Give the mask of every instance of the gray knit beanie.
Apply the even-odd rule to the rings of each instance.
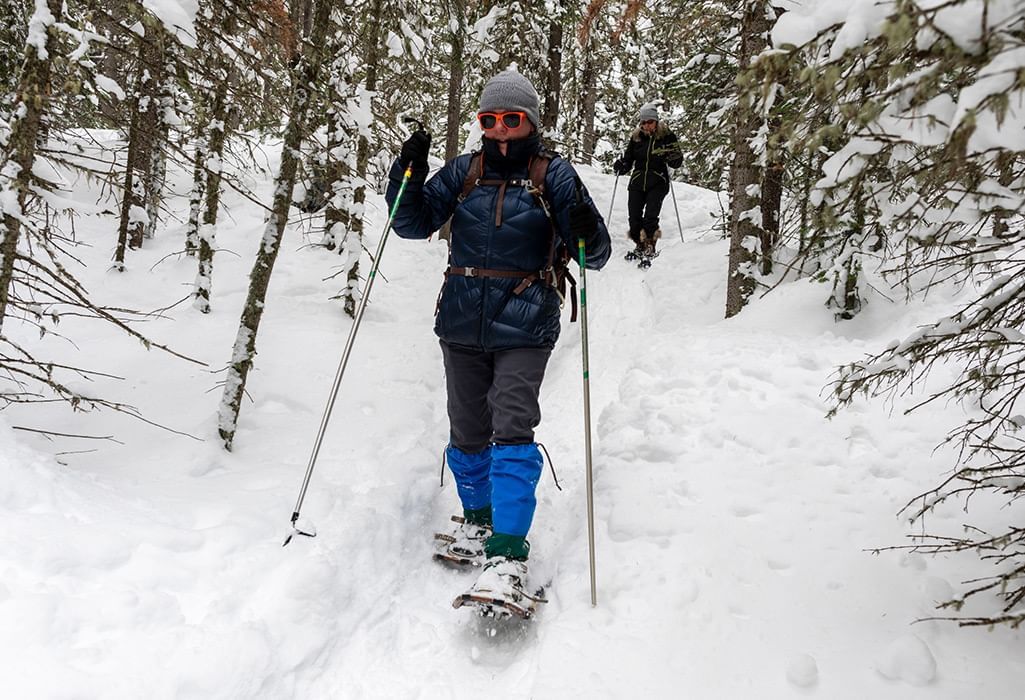
[[[642,122],[648,120],[658,120],[657,104],[653,102],[643,104],[638,113],[638,122]]]
[[[539,100],[537,92],[530,82],[521,74],[513,70],[506,70],[496,75],[487,82],[481,94],[479,106],[479,112],[500,111],[523,111],[535,128],[539,125]]]

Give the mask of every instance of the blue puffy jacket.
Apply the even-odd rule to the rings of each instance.
[[[523,187],[507,186],[500,226],[495,227],[498,186],[476,185],[463,202],[459,202],[472,156],[466,153],[448,162],[426,183],[426,169],[414,170],[393,220],[393,229],[404,239],[426,239],[452,216],[449,264],[454,267],[500,270],[543,270],[548,260],[552,225],[537,200]],[[559,337],[561,300],[553,287],[537,281],[517,295],[512,292],[521,280],[513,278],[488,278],[451,275],[447,277],[440,300],[435,327],[436,335],[449,344],[488,351],[528,347],[553,347]],[[569,210],[577,203],[577,175],[571,164],[557,156],[550,162],[545,180],[545,198],[549,203],[559,236],[576,260],[577,242],[569,234]],[[612,254],[608,231],[585,188],[581,190],[583,199],[594,211],[599,226],[585,243],[587,268],[602,268]],[[391,208],[401,183],[403,170],[397,160],[391,168],[386,199]],[[527,179],[527,166],[502,175],[494,170],[485,158],[483,179]]]

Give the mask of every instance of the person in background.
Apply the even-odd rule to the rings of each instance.
[[[670,190],[668,169],[681,167],[683,160],[677,137],[659,117],[657,107],[654,103],[647,103],[640,108],[637,117],[638,126],[633,131],[622,156],[614,162],[613,169],[617,176],[630,174],[628,186],[629,236],[635,247],[624,256],[628,260],[639,260],[639,267],[648,268],[657,253],[656,243],[661,236],[659,217],[664,199]]]

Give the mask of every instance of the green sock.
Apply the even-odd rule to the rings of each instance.
[[[530,546],[525,536],[519,536],[499,533],[495,533],[485,541],[484,548],[487,558],[501,556],[522,561],[526,561],[528,557]]]
[[[464,518],[467,523],[490,527],[492,526],[492,507],[489,505],[483,508],[470,510],[464,508]]]

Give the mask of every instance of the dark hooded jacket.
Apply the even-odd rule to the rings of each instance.
[[[636,191],[648,191],[654,189],[669,189],[669,167],[676,168],[682,165],[683,159],[676,135],[663,123],[659,122],[652,136],[646,135],[639,127],[633,132],[625,150],[622,160],[626,167],[632,168],[628,189]]]
[[[450,161],[425,183],[427,170],[414,171],[393,218],[393,228],[401,238],[426,239],[452,217],[449,263],[452,267],[500,270],[542,270],[548,262],[553,227],[536,198],[522,186],[506,185],[500,226],[495,226],[499,187],[479,184],[459,202],[473,154],[464,154]],[[521,280],[513,278],[473,277],[454,275],[447,277],[441,293],[434,332],[448,344],[488,351],[528,347],[554,347],[560,331],[561,300],[555,288],[537,281],[518,294],[512,293]],[[571,164],[556,155],[550,162],[545,179],[545,200],[549,203],[559,245],[566,245],[576,259],[577,241],[570,237],[570,210],[577,202],[579,179]],[[485,138],[482,179],[527,179],[530,158],[541,151],[536,136],[509,143],[509,156],[501,156],[495,143]],[[580,196],[593,210],[599,225],[585,242],[586,267],[600,270],[611,256],[611,243],[607,229],[587,191],[580,184]],[[393,206],[404,172],[397,160],[391,168],[386,199]]]

